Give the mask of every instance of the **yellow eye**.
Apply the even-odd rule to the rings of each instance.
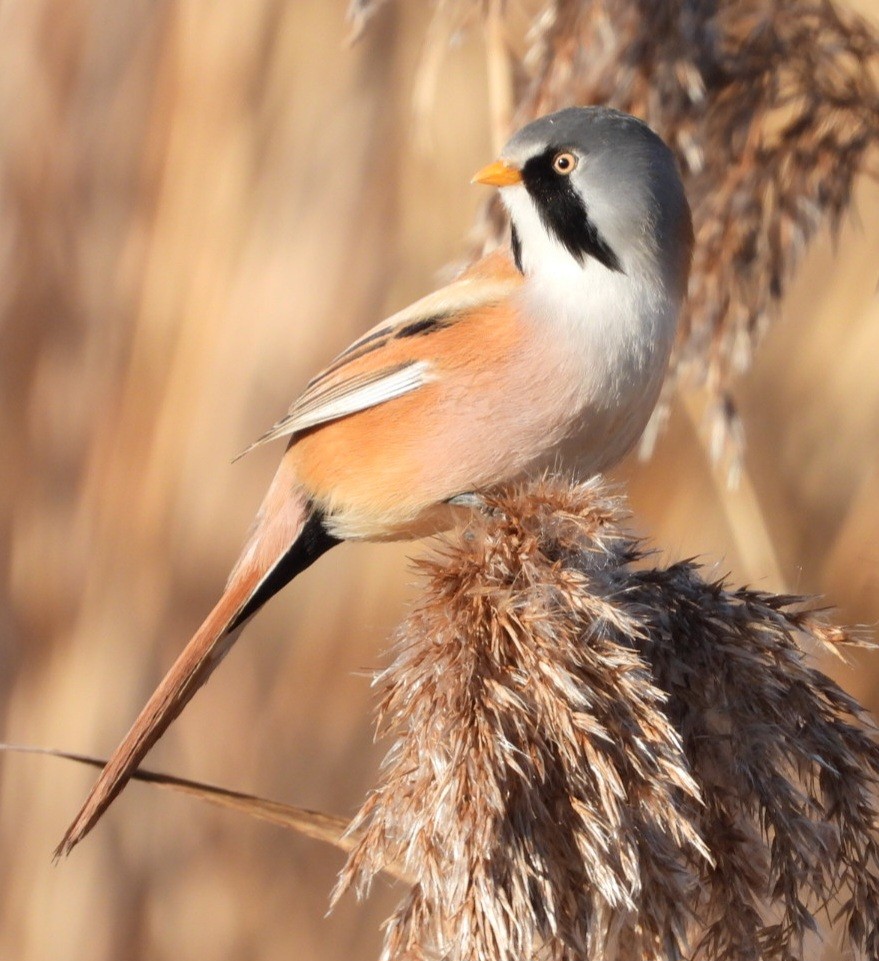
[[[560,153],[555,156],[552,162],[552,166],[555,171],[562,175],[568,175],[576,168],[578,161],[577,157],[573,153],[565,151]]]

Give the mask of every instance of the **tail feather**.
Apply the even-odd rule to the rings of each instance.
[[[310,510],[306,503],[301,503],[297,522],[292,526],[288,507],[286,550],[273,550],[274,559],[260,563],[261,548],[278,537],[262,537],[259,528],[254,534],[245,562],[237,565],[221,598],[154,692],[123,740],[111,756],[80,810],[55,851],[55,859],[69,853],[90,831],[123,788],[148,752],[211,674],[236,641],[247,621],[266,601],[338,541],[323,530],[321,513]]]

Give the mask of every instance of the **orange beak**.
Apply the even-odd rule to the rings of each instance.
[[[477,183],[500,187],[514,185],[522,182],[521,169],[499,160],[484,167],[477,172],[472,179],[470,183]]]

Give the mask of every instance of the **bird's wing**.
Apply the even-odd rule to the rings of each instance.
[[[431,334],[462,322],[479,310],[506,298],[522,284],[522,278],[505,255],[496,253],[474,264],[460,279],[423,298],[374,327],[337,356],[322,372],[312,379],[286,415],[239,455],[243,456],[262,444],[384,403],[416,390],[433,379],[430,350],[426,340],[424,350],[399,350],[414,338],[426,338]]]
[[[429,362],[415,361],[356,374],[335,380],[322,389],[308,388],[287,414],[245,450],[239,457],[270,441],[375,406],[406,394],[422,386],[429,377]]]

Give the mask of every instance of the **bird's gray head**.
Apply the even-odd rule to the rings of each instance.
[[[582,266],[595,260],[610,272],[657,272],[682,292],[688,271],[692,237],[689,208],[673,153],[644,122],[618,111],[599,107],[571,107],[541,118],[523,127],[503,148],[500,161],[484,169],[473,179],[502,187],[501,196],[511,215],[514,251],[520,270],[538,272],[574,262]]]

